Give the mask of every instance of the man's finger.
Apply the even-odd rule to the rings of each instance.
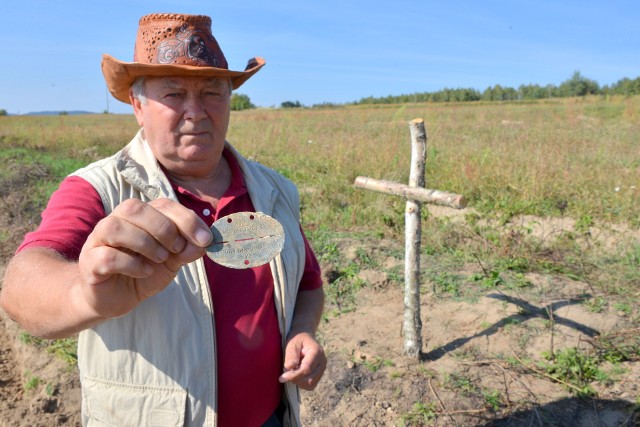
[[[149,203],[150,205],[171,220],[182,236],[196,246],[205,247],[209,245],[213,238],[209,228],[203,220],[198,217],[193,211],[174,201],[167,199],[157,199]]]

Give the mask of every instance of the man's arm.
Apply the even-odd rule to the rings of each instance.
[[[77,264],[67,260],[54,250],[38,247],[21,251],[8,264],[0,297],[0,304],[5,311],[26,330],[33,335],[45,338],[59,338],[66,337],[91,326],[103,320],[86,305],[82,293],[82,285]]]
[[[324,292],[321,286],[317,289],[298,292],[292,326],[288,336],[288,340],[285,352],[284,371],[280,378],[280,382],[291,382],[306,390],[313,390],[321,378],[328,363],[322,347],[316,340],[315,335],[318,326],[321,319],[324,306]]]
[[[108,216],[98,223],[82,248],[78,262],[68,261],[53,250],[41,248],[27,248],[14,257],[8,265],[0,298],[0,304],[9,315],[33,335],[49,338],[65,337],[110,318],[121,316],[133,310],[141,301],[162,291],[172,280],[183,265],[201,257],[211,240],[209,229],[197,215],[178,203],[167,199],[158,199],[147,204],[132,198],[122,203]]]

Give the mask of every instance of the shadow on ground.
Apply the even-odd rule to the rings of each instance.
[[[499,419],[495,419],[482,425],[486,427],[548,427],[552,426],[565,427],[640,427],[640,407],[627,401],[619,400],[587,399],[582,399],[578,397],[572,397],[555,401],[545,405],[535,407],[531,409],[514,413]]]

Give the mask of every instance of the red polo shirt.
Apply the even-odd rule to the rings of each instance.
[[[240,270],[228,268],[215,263],[205,256],[205,266],[211,290],[215,321],[217,352],[219,426],[259,426],[273,413],[281,399],[282,387],[278,380],[282,367],[281,339],[273,296],[273,281],[269,265]],[[78,177],[69,177],[62,182],[59,188],[52,196],[46,209],[42,214],[42,221],[36,232],[28,233],[18,251],[28,247],[49,247],[76,261],[84,243],[98,221],[105,217],[104,209],[99,195],[87,181]],[[217,209],[190,192],[174,185],[174,189],[180,203],[196,212],[209,226],[220,217],[236,212],[255,210],[248,193],[237,160],[225,150],[224,154],[232,170],[232,183],[218,204]],[[322,285],[319,264],[305,237],[306,257],[305,269],[300,288],[306,290],[319,289]]]

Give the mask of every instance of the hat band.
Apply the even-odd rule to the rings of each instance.
[[[221,64],[214,52],[209,49],[205,40],[211,41],[212,37],[204,31],[200,29],[191,30],[187,25],[183,25],[176,30],[175,38],[165,40],[160,43],[157,49],[157,57],[156,59],[158,64],[173,64],[203,66],[209,66],[221,68]]]

